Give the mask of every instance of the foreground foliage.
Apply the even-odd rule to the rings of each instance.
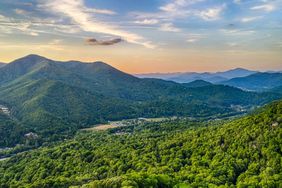
[[[102,132],[79,133],[75,139],[56,145],[17,155],[7,161],[0,163],[0,187],[131,187],[236,187],[282,187],[281,159],[282,149],[282,102],[276,102],[262,110],[257,114],[252,115],[222,124],[218,122],[212,122],[213,126],[205,126],[211,123],[189,122],[185,121],[147,124],[140,126],[120,128]]]

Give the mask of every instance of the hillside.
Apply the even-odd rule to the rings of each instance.
[[[282,73],[258,73],[246,77],[238,78],[234,78],[230,80],[222,82],[220,83],[222,84],[236,87],[241,88],[246,90],[257,91],[265,91],[282,85]]]
[[[5,147],[11,146],[21,142],[24,140],[24,135],[25,131],[23,127],[17,122],[6,115],[0,111],[0,146]]]
[[[14,61],[0,69],[0,99],[11,108],[12,115],[19,120],[22,126],[31,131],[39,135],[43,142],[46,141],[68,138],[74,134],[78,129],[88,127],[94,124],[103,123],[109,120],[117,120],[142,117],[182,116],[203,117],[207,117],[211,116],[218,117],[239,114],[255,106],[262,105],[273,100],[281,98],[281,95],[266,93],[261,94],[257,93],[247,92],[232,87],[219,85],[215,86],[212,85],[199,88],[190,88],[178,83],[156,79],[141,79],[122,72],[102,62],[89,63],[85,63],[73,61],[67,62],[61,62],[55,61],[36,55],[30,55]]]
[[[104,132],[79,133],[75,139],[56,145],[20,154],[7,161],[0,163],[0,187],[6,187],[10,186],[43,187],[126,187],[217,187],[219,186],[234,187],[281,187],[281,171],[282,101],[266,106],[255,114],[225,123],[215,121],[208,123],[203,122],[177,121],[139,125],[134,127],[127,127],[114,129]]]
[[[271,92],[278,93],[282,93],[282,86],[277,86],[279,87],[276,87],[270,90]]]
[[[205,80],[196,80],[188,83],[184,83],[183,85],[190,88],[194,88],[208,86],[214,85],[212,83],[204,81]]]

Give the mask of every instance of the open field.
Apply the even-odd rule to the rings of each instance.
[[[170,120],[174,120],[178,117],[161,117],[159,118],[143,118],[129,119],[118,121],[109,121],[109,123],[107,124],[102,124],[94,125],[94,126],[89,128],[81,129],[83,131],[102,131],[107,130],[113,128],[125,126],[135,125],[147,122],[160,122]]]
[[[117,127],[117,126],[109,124],[100,124],[102,125],[97,125],[94,127],[83,129],[81,130],[86,131],[103,131],[108,129]]]

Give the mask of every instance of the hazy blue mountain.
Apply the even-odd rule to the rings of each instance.
[[[215,73],[218,77],[219,76],[229,79],[238,77],[242,77],[249,76],[249,75],[257,73],[257,71],[254,71],[241,68],[235,68],[237,69],[233,69],[228,71],[223,72],[219,72]]]
[[[210,86],[214,84],[211,83],[206,81],[201,80],[197,80],[187,83],[182,84],[185,85],[187,87],[194,88],[199,87]]]
[[[232,78],[239,77],[244,77],[258,72],[240,68],[235,68],[237,69],[228,70],[228,71],[212,73],[208,72],[202,73],[191,72],[181,73],[166,73],[162,74],[162,73],[142,74],[138,74],[135,76],[142,78],[157,78],[162,79],[169,80],[181,83],[186,83],[191,82],[197,80],[203,80],[208,82],[215,83],[225,81]]]
[[[282,73],[257,73],[246,77],[236,78],[231,79],[227,81],[221,82],[221,84],[232,86],[244,89],[244,90],[259,91],[264,91],[269,90],[276,87],[281,86],[282,86]]]
[[[1,63],[0,61],[0,68],[6,65],[6,63]]]
[[[270,90],[271,92],[280,93],[282,94],[282,85],[277,87],[276,87]]]

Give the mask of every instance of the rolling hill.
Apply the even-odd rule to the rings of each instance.
[[[236,107],[247,109],[255,106],[262,105],[272,100],[279,99],[281,95],[269,93],[264,93],[260,94],[251,92],[246,92],[233,87],[218,85],[210,85],[199,88],[193,88],[180,84],[174,82],[157,79],[141,79],[120,71],[102,62],[88,63],[84,63],[75,61],[63,62],[54,61],[37,55],[30,55],[14,61],[1,68],[0,69],[0,99],[4,103],[11,109],[12,116],[16,118],[26,130],[37,133],[43,141],[67,138],[75,133],[78,129],[90,126],[94,124],[107,122],[109,120],[117,120],[142,117],[181,116],[206,117],[209,116],[224,116],[243,112]]]
[[[51,146],[19,154],[6,161],[0,162],[0,187],[7,187],[87,187],[281,187],[281,169],[282,101],[271,104],[248,116],[224,123],[215,121],[208,123],[203,123],[187,121],[178,121],[159,123],[154,123],[113,129],[105,132],[82,132],[73,139]]]
[[[221,84],[232,86],[246,90],[257,91],[266,91],[271,89],[282,85],[282,73],[258,73],[246,77],[238,78],[234,78],[227,81],[221,82]]]
[[[188,83],[184,83],[183,85],[190,88],[194,88],[208,86],[214,85],[212,83],[202,80],[196,80]]]

